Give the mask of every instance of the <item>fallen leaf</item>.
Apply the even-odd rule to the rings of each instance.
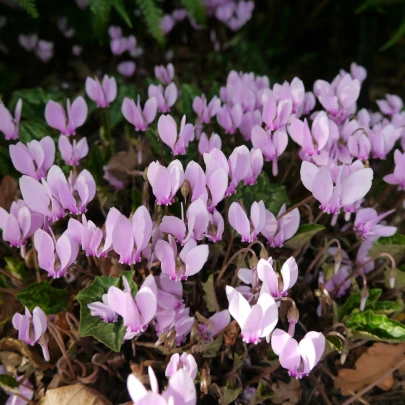
[[[10,210],[10,207],[15,198],[18,189],[16,180],[10,176],[4,176],[0,184],[0,207],[8,211]]]
[[[63,405],[113,405],[110,401],[93,388],[82,384],[76,384],[48,390],[43,398],[39,401],[38,405],[56,405],[54,404]]]
[[[338,376],[334,381],[335,387],[341,390],[342,395],[347,396],[362,389],[369,384],[377,380],[389,371],[393,367],[405,357],[405,343],[395,345],[377,342],[357,359],[355,365],[355,369],[339,369]],[[392,373],[377,385],[380,389],[387,391],[392,387],[394,380]],[[405,372],[405,366],[399,369]]]
[[[17,368],[21,365],[23,358],[20,354],[14,352],[8,351],[4,351],[0,352],[0,363],[4,365],[6,369],[7,372],[11,374],[16,374]]]
[[[109,169],[112,174],[119,179],[124,181],[130,178],[128,172],[134,170],[136,166],[137,162],[137,156],[131,144],[128,150],[119,152],[116,155],[112,156],[109,162]]]
[[[286,383],[282,381],[277,381],[276,383],[272,384],[271,388],[275,394],[271,398],[272,403],[277,404],[287,404],[285,403],[297,404],[301,398],[302,393],[300,383],[297,379],[291,379],[290,382]]]

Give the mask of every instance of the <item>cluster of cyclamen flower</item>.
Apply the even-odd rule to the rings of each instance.
[[[152,322],[158,335],[173,336],[177,345],[183,344],[195,321],[183,299],[182,281],[202,270],[210,255],[209,243],[221,241],[224,230],[224,219],[217,207],[219,203],[234,193],[240,184],[254,185],[266,161],[272,161],[274,176],[278,173],[277,163],[287,146],[290,136],[301,148],[298,155],[302,160],[301,181],[319,202],[322,211],[331,215],[335,224],[342,209],[347,222],[355,212],[353,230],[363,242],[357,254],[358,263],[367,263],[369,246],[379,237],[393,235],[397,228],[380,223],[391,211],[379,215],[374,209],[361,206],[364,197],[371,187],[373,172],[361,159],[385,159],[403,133],[405,114],[400,112],[402,100],[390,95],[379,103],[382,114],[355,109],[361,83],[367,75],[362,67],[352,64],[351,73],[341,72],[331,84],[317,80],[313,93],[305,91],[303,83],[296,77],[291,83],[275,84],[272,89],[267,78],[232,71],[218,96],[209,101],[202,95],[194,98],[193,107],[198,119],[191,125],[183,116],[179,130],[175,119],[170,115],[161,114],[157,121],[157,133],[161,141],[170,148],[173,156],[186,154],[189,143],[198,140],[198,150],[203,156],[205,168],[191,160],[184,169],[180,160],[173,160],[167,167],[156,161],[147,166],[146,177],[151,186],[157,205],[171,205],[181,190],[186,207],[180,218],[167,214],[158,222],[153,220],[147,207],[141,205],[129,219],[115,208],[110,208],[103,230],[85,217],[86,207],[96,194],[96,182],[87,170],[66,177],[58,166],[54,165],[55,145],[50,137],[24,144],[10,145],[10,155],[15,168],[22,173],[20,187],[23,199],[13,204],[9,213],[0,208],[0,225],[4,238],[11,246],[24,247],[32,234],[40,267],[56,278],[65,276],[69,267],[76,261],[80,248],[89,256],[105,257],[114,249],[123,264],[135,264],[143,259],[150,267],[158,259],[162,271],[159,276],[147,276],[134,298],[127,280],[123,277],[124,290],[112,286],[100,300],[89,305],[92,314],[110,323],[121,319],[127,328],[125,340],[141,335]],[[262,258],[250,269],[240,269],[238,276],[245,285],[225,287],[230,308],[215,314],[199,327],[202,341],[210,341],[229,324],[231,315],[239,324],[244,342],[256,344],[263,338],[271,341],[274,352],[280,356],[280,363],[298,378],[307,375],[320,359],[325,343],[323,335],[310,331],[298,344],[294,337],[294,326],[298,319],[298,311],[287,292],[297,281],[298,271],[294,258],[287,259],[279,273],[274,270],[272,258]],[[286,211],[285,205],[276,216],[265,208],[263,201],[252,203],[249,217],[240,202],[232,202],[227,213],[229,223],[241,237],[242,242],[255,242],[261,233],[272,247],[279,247],[296,233],[300,220],[299,210]],[[155,120],[158,113],[169,113],[178,98],[173,65],[156,67],[155,74],[163,85],[149,87],[147,100],[142,108],[140,100],[124,99],[122,106],[123,116],[139,131],[145,131]],[[45,116],[47,124],[61,133],[58,145],[65,162],[74,167],[88,153],[86,138],[72,144],[68,140],[87,119],[87,103],[79,96],[72,104],[68,99],[66,112],[60,104],[51,101],[46,105]],[[86,93],[101,108],[108,108],[117,96],[116,79],[105,76],[103,80],[87,78]],[[43,317],[38,309],[34,314],[16,315],[14,325],[29,344],[35,344],[46,329]],[[345,251],[329,249],[332,255],[339,256],[333,277],[323,281],[331,294],[340,285],[339,296],[350,286],[347,282],[353,265]],[[221,151],[222,141],[219,134],[208,135],[202,130],[214,117],[227,135],[238,130],[253,147],[237,146],[228,157]],[[17,139],[21,108],[19,101],[14,119],[4,105],[0,105],[0,129],[9,140]],[[385,177],[385,181],[405,189],[404,170],[405,154],[394,150],[395,172]],[[288,333],[276,328],[278,320],[278,307],[281,299],[293,303],[287,318],[290,324]],[[65,232],[56,240],[52,232],[52,224],[68,214],[82,214],[81,221],[70,218]],[[175,376],[160,399],[188,402],[174,388]],[[138,396],[159,396],[151,375],[153,393],[132,390],[131,385],[140,385],[130,376],[130,391],[136,403]],[[302,117],[315,109],[315,94],[324,109],[311,114],[312,126]],[[369,155],[360,155],[368,142],[371,146]],[[370,271],[375,264],[371,261],[363,270]],[[178,372],[177,378],[183,381],[186,374]],[[27,333],[33,326],[35,333]]]

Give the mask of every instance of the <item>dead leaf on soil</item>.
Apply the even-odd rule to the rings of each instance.
[[[10,207],[15,198],[18,189],[16,180],[10,176],[4,176],[0,184],[0,207],[8,211],[10,210]]]
[[[291,379],[290,382],[286,383],[282,381],[277,381],[276,383],[272,384],[271,388],[275,395],[271,399],[272,403],[277,404],[297,404],[301,398],[302,393],[300,383],[297,379]]]
[[[128,150],[119,152],[116,155],[112,156],[109,162],[109,168],[112,174],[119,179],[123,181],[129,179],[128,171],[134,170],[136,166],[137,162],[137,156],[131,144]]]
[[[395,345],[378,342],[372,346],[364,353],[359,357],[355,364],[355,369],[339,369],[338,376],[334,381],[335,387],[341,389],[342,395],[347,396],[358,391],[377,380],[389,371],[393,367],[405,357],[405,343]],[[387,391],[393,386],[394,378],[391,372],[389,376],[377,385],[381,389]],[[405,372],[405,366],[399,369]]]
[[[39,401],[38,405],[56,405],[54,404],[63,405],[113,405],[106,397],[98,393],[94,388],[81,384],[73,384],[75,385],[64,386],[64,387],[48,390],[43,398]]]

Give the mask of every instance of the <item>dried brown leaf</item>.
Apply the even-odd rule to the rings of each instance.
[[[10,176],[5,175],[1,181],[0,186],[0,207],[8,211],[10,210],[10,207],[15,198],[18,188],[16,180]]]
[[[109,167],[112,174],[119,179],[123,181],[127,180],[129,178],[128,171],[131,171],[135,169],[137,162],[137,158],[136,153],[131,144],[128,150],[119,152],[110,159],[109,163]]]
[[[302,393],[300,383],[297,379],[291,379],[290,382],[286,383],[282,381],[277,381],[276,383],[272,384],[271,388],[274,392],[274,396],[272,396],[271,401],[275,404],[294,404],[294,405],[298,403],[301,397]]]
[[[339,369],[338,376],[334,381],[335,387],[341,389],[341,393],[346,396],[358,391],[382,377],[386,373],[405,357],[405,343],[395,345],[378,342],[369,348],[357,360],[355,364],[355,369]],[[391,374],[377,385],[381,389],[387,391],[391,388],[394,382],[393,374]],[[399,370],[405,370],[405,366]]]
[[[110,401],[93,388],[82,384],[76,384],[48,390],[43,398],[39,401],[38,405],[56,405],[54,404],[63,405],[113,405]]]

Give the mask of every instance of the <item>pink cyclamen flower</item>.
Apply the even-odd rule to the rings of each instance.
[[[228,326],[231,320],[229,311],[226,308],[225,310],[218,312],[213,315],[204,323],[199,323],[199,330],[201,335],[204,342],[208,342],[213,341],[216,336],[227,326]]]
[[[290,118],[292,111],[292,100],[289,99],[285,100],[281,100],[277,101],[274,95],[271,91],[265,91],[262,96],[261,102],[263,106],[262,115],[262,119],[265,124],[267,130],[275,131],[279,129],[284,128],[287,124]]]
[[[175,104],[178,96],[178,91],[176,86],[174,82],[171,82],[165,89],[160,85],[149,85],[148,90],[148,97],[150,98],[155,97],[157,101],[158,112],[166,113],[169,112],[171,107]]]
[[[371,145],[371,151],[374,157],[380,159],[385,159],[394,147],[396,142],[401,136],[402,128],[396,128],[390,124],[384,126],[378,122],[372,129],[369,134],[369,137]]]
[[[18,41],[21,46],[28,52],[32,52],[36,49],[38,41],[38,36],[35,34],[30,35],[26,35],[20,34],[18,37]]]
[[[79,96],[70,105],[70,100],[67,101],[67,116],[61,104],[58,103],[51,100],[47,103],[45,111],[45,118],[48,125],[60,131],[63,136],[75,135],[76,129],[84,124],[87,118],[88,108],[86,103],[83,97]]]
[[[204,172],[200,165],[194,161],[190,161],[187,166],[184,175],[184,179],[187,180],[190,186],[191,198],[192,203],[198,199],[200,199],[206,202],[208,198],[208,195],[206,185],[206,177]],[[226,172],[225,174],[226,178],[227,176]]]
[[[157,101],[155,97],[152,97],[147,100],[144,106],[143,111],[140,103],[140,99],[138,95],[138,101],[136,105],[133,99],[125,98],[122,105],[122,112],[127,121],[133,125],[137,131],[146,131],[148,127],[154,120],[156,116],[157,112]]]
[[[288,136],[284,129],[279,129],[272,133],[269,131],[266,132],[263,128],[258,125],[255,125],[252,130],[251,134],[251,138],[252,142],[254,148],[261,150],[265,160],[274,162],[273,163],[272,169],[274,177],[278,175],[278,159],[285,150],[288,144]]]
[[[280,329],[275,329],[271,338],[271,343],[273,351],[278,355],[281,366],[288,370],[290,376],[299,379],[308,375],[310,372],[317,364],[321,358],[325,348],[326,340],[322,334],[317,332],[308,332],[299,343],[287,333]]]
[[[262,235],[266,237],[270,246],[275,247],[282,247],[285,241],[293,237],[297,231],[299,227],[300,221],[300,216],[298,208],[297,208],[287,214],[282,216],[279,220],[268,210],[266,210],[266,221],[264,226],[261,231]],[[284,203],[277,216],[278,217],[286,212],[286,207]]]
[[[77,57],[80,56],[83,50],[83,47],[79,45],[73,45],[72,48],[72,54]]]
[[[57,26],[60,31],[65,38],[71,38],[73,37],[75,33],[75,29],[71,27],[69,28],[68,22],[68,18],[65,16],[66,17],[62,17],[57,20]]]
[[[108,294],[103,294],[102,297],[102,302],[94,302],[90,304],[88,304],[88,309],[89,307],[91,316],[98,317],[102,319],[103,321],[107,323],[112,322],[116,322],[118,319],[118,314],[109,306],[108,301]]]
[[[60,167],[55,165],[50,168],[47,177],[47,184],[48,184],[52,194],[64,209],[69,211],[73,214],[81,214],[87,211],[87,204],[91,202],[95,196],[96,192],[96,185],[93,176],[85,169],[79,173],[78,177],[74,178],[72,172],[67,180]]]
[[[228,213],[228,219],[230,224],[241,236],[243,242],[251,242],[256,240],[257,236],[262,230],[265,224],[266,218],[266,212],[265,207],[263,201],[258,202],[254,202],[251,207],[250,214],[250,221],[248,218],[246,213],[242,207],[238,202],[233,202],[230,207]]]
[[[99,108],[105,108],[109,107],[110,103],[116,99],[117,95],[117,84],[115,78],[104,75],[103,79],[101,83],[97,77],[95,79],[88,77],[86,79],[85,86],[86,92],[89,98],[95,102]]]
[[[299,79],[296,76],[289,84],[286,80],[282,85],[276,83],[273,87],[273,93],[277,101],[286,100],[290,100],[292,103],[292,112],[295,114],[303,102],[305,97],[305,88],[303,82]]]
[[[82,246],[82,248],[86,253],[87,256],[98,256],[99,252],[100,245],[103,238],[103,234],[102,230],[95,225],[92,221],[87,221],[85,214],[82,214],[82,224],[77,220],[73,218],[69,218],[68,226],[66,231],[66,235],[73,241]]]
[[[159,389],[158,382],[152,368],[150,366],[148,369],[150,384],[152,391],[147,391],[139,379],[134,374],[130,374],[127,381],[127,388],[134,405],[195,405],[197,401],[197,394],[194,382],[190,375],[186,370],[182,368],[176,371],[169,380],[166,390],[159,394]]]
[[[41,345],[46,362],[50,360],[48,348],[48,340],[44,335],[47,329],[47,319],[45,313],[40,307],[36,306],[33,310],[32,314],[26,306],[24,315],[17,313],[13,316],[12,322],[15,329],[18,330],[18,339],[23,341],[27,344],[32,346],[38,343]]]
[[[402,110],[403,106],[403,102],[401,98],[399,96],[390,94],[386,94],[386,100],[378,100],[376,101],[382,113],[388,115],[394,115],[398,113]]]
[[[16,377],[17,382],[20,384],[17,388],[10,391],[4,387],[2,388],[9,397],[5,404],[6,405],[27,405],[27,400],[32,400],[34,395],[34,391],[33,386],[29,379],[25,379],[24,374]],[[6,368],[2,365],[0,365],[0,374],[7,374]],[[49,361],[49,358],[45,360]],[[24,399],[20,399],[23,397]]]
[[[371,241],[375,241],[381,237],[386,237],[394,235],[398,229],[394,226],[387,226],[378,223],[387,216],[395,212],[395,210],[391,210],[382,214],[378,215],[376,211],[372,208],[364,208],[357,211],[356,216],[354,223],[354,230],[358,237],[362,239],[366,239]]]
[[[73,166],[77,166],[82,158],[88,155],[89,149],[86,136],[84,137],[78,142],[74,139],[72,144],[69,139],[69,138],[62,135],[61,134],[58,143],[58,147],[62,157],[67,164]]]
[[[0,100],[0,130],[4,135],[6,140],[14,140],[19,138],[19,124],[21,116],[22,106],[22,99],[18,99],[15,109],[14,114],[14,119],[9,111]]]
[[[175,121],[172,116],[168,115],[161,115],[158,121],[158,130],[159,136],[164,143],[171,148],[173,155],[182,155],[186,154],[186,150],[189,143],[191,141],[194,139],[194,128],[192,124],[186,124],[186,116],[184,115],[181,121],[180,130],[178,135],[177,130],[177,125]]]
[[[107,295],[108,306],[123,318],[123,322],[127,329],[124,339],[129,340],[145,331],[152,320],[155,316],[157,308],[157,287],[153,275],[149,275],[143,282],[134,299],[127,279],[124,275],[122,279],[124,286],[124,291],[112,285],[108,290]]]
[[[4,241],[9,242],[10,246],[15,247],[21,247],[25,245],[28,238],[34,234],[36,230],[42,227],[44,223],[44,216],[40,214],[31,211],[24,202],[22,199],[17,202],[13,202],[10,209],[10,213],[9,213],[0,207],[0,228],[3,232],[2,237]]]
[[[321,203],[320,209],[326,213],[331,214],[337,214],[342,207],[352,204],[362,199],[371,188],[373,176],[373,170],[369,168],[359,170],[347,175],[344,172],[345,167],[340,165],[338,174],[334,185],[330,168],[324,166],[320,168],[309,162],[303,161],[301,168],[301,179],[305,187],[312,192],[314,197]]]
[[[359,80],[360,84],[362,84],[367,77],[367,71],[363,66],[359,65],[354,62],[352,62],[350,66],[350,73],[353,78]]]
[[[257,265],[257,269],[258,277],[263,283],[261,290],[261,293],[268,293],[275,298],[280,298],[288,295],[287,291],[294,286],[298,278],[298,267],[294,257],[290,257],[283,265],[281,269],[281,276],[274,269],[272,265],[273,260],[260,259]]]
[[[219,125],[224,129],[227,134],[231,134],[235,133],[237,129],[238,129],[242,122],[243,116],[243,110],[242,106],[238,103],[231,107],[227,104],[220,107],[217,113],[217,120]]]
[[[157,204],[160,205],[169,205],[173,203],[176,194],[182,185],[184,180],[184,173],[182,164],[178,159],[171,162],[167,168],[163,166],[157,161],[152,163],[148,166],[147,175],[148,180],[152,187],[153,194],[155,195]]]
[[[171,15],[167,14],[166,14],[161,18],[161,22],[160,24],[164,35],[168,34],[174,27],[175,23],[175,22]]]
[[[216,210],[214,210],[212,214],[210,212],[209,217],[209,223],[206,236],[207,237],[209,241],[214,242],[214,243],[219,241],[222,240],[222,236],[224,231],[224,220],[221,214]]]
[[[108,33],[111,39],[119,39],[122,35],[122,29],[118,26],[110,26],[108,30]]]
[[[231,154],[228,160],[229,170],[229,176],[231,181],[226,192],[226,197],[236,193],[236,188],[239,183],[247,176],[249,171],[251,167],[251,160],[249,149],[245,145],[241,145],[243,146],[236,147]]]
[[[148,244],[152,234],[152,220],[149,212],[145,206],[139,206],[130,220],[121,214],[116,221],[114,227],[112,237],[114,250],[120,257],[120,263],[125,264],[130,264],[138,262],[141,260],[141,254]]]
[[[255,185],[257,181],[257,179],[261,172],[263,167],[264,162],[263,161],[263,154],[261,150],[259,149],[252,148],[250,152],[250,168],[249,166],[246,176],[245,174],[244,183],[246,185]]]
[[[239,127],[239,130],[243,136],[246,141],[250,141],[251,139],[252,134],[252,130],[256,124],[257,125],[260,126],[262,122],[261,116],[261,112],[259,110],[255,110],[253,111],[249,111],[245,112],[243,116],[242,121]]]
[[[358,131],[349,137],[347,144],[350,154],[360,160],[365,161],[369,159],[371,149],[371,145],[370,140],[366,133]]]
[[[273,298],[270,294],[266,293],[261,294],[256,304],[251,306],[245,298],[237,290],[230,286],[226,286],[226,292],[229,303],[229,311],[232,316],[238,323],[241,329],[242,339],[244,342],[258,344],[261,338],[268,336],[274,329],[278,321],[278,310],[277,305]]]
[[[105,231],[103,235],[104,239],[104,243],[102,248],[100,244],[100,250],[98,254],[99,257],[103,257],[107,256],[108,252],[113,249],[113,233],[117,222],[120,217],[121,213],[115,207],[111,207],[108,213],[105,224]]]
[[[136,66],[135,62],[131,61],[124,61],[117,65],[117,71],[123,76],[127,78],[132,77],[135,72],[136,68]]]
[[[398,185],[398,190],[405,190],[405,152],[401,153],[398,149],[394,151],[394,164],[395,162],[394,172],[383,177],[383,179],[386,183],[394,185]]]
[[[132,35],[128,37],[123,37],[113,38],[110,43],[111,52],[115,55],[120,55],[127,51],[131,54],[136,48],[137,42],[136,37]]]
[[[68,236],[66,232],[59,237],[57,241],[47,233],[41,229],[38,229],[34,235],[34,242],[35,248],[38,254],[38,260],[40,268],[48,272],[48,276],[55,278],[64,277],[67,273],[67,269],[77,258],[79,251],[79,245],[70,238]]]
[[[177,255],[177,246],[173,238],[169,235],[169,242],[162,240],[158,241],[155,248],[155,253],[161,264],[162,272],[168,274],[171,280],[180,281],[185,280],[189,277],[197,273],[202,269],[208,258],[209,250],[208,245],[198,245],[193,239],[189,239],[184,245],[183,249]]]
[[[173,64],[169,63],[166,67],[162,65],[159,66],[155,66],[154,71],[156,78],[161,81],[164,85],[168,85],[169,84],[173,81],[175,72]]]
[[[43,40],[39,40],[36,48],[35,53],[40,60],[44,63],[48,63],[52,58],[54,54],[54,43],[52,42],[47,41]]]
[[[104,165],[103,168],[104,174],[103,179],[104,179],[116,190],[114,191],[119,191],[125,187],[125,183],[114,176],[114,175],[111,171],[109,165]]]
[[[200,97],[196,96],[193,101],[193,110],[197,115],[200,123],[209,123],[213,117],[217,114],[220,107],[221,103],[220,99],[215,95],[207,105],[207,100],[204,94]]]
[[[39,180],[43,177],[45,177],[48,170],[54,163],[55,155],[55,144],[51,137],[47,136],[38,141],[34,140],[27,143],[27,146],[20,142],[15,145],[10,145],[9,150],[11,159],[15,168],[21,173]]]
[[[222,145],[222,142],[220,137],[217,133],[212,133],[209,139],[205,132],[203,132],[200,137],[198,148],[200,154],[209,153],[214,148],[216,148],[221,149]]]
[[[329,127],[328,118],[323,110],[322,112],[318,113],[314,121],[310,131],[306,118],[303,122],[296,118],[293,119],[288,129],[290,135],[293,140],[302,147],[302,153],[306,156],[312,157],[315,153],[319,155],[320,151],[324,148],[327,143],[329,136]]]
[[[169,378],[174,376],[178,369],[184,369],[190,376],[193,381],[196,378],[198,369],[197,364],[192,354],[184,353],[180,356],[179,353],[174,353],[171,357],[165,371],[165,375]]]

